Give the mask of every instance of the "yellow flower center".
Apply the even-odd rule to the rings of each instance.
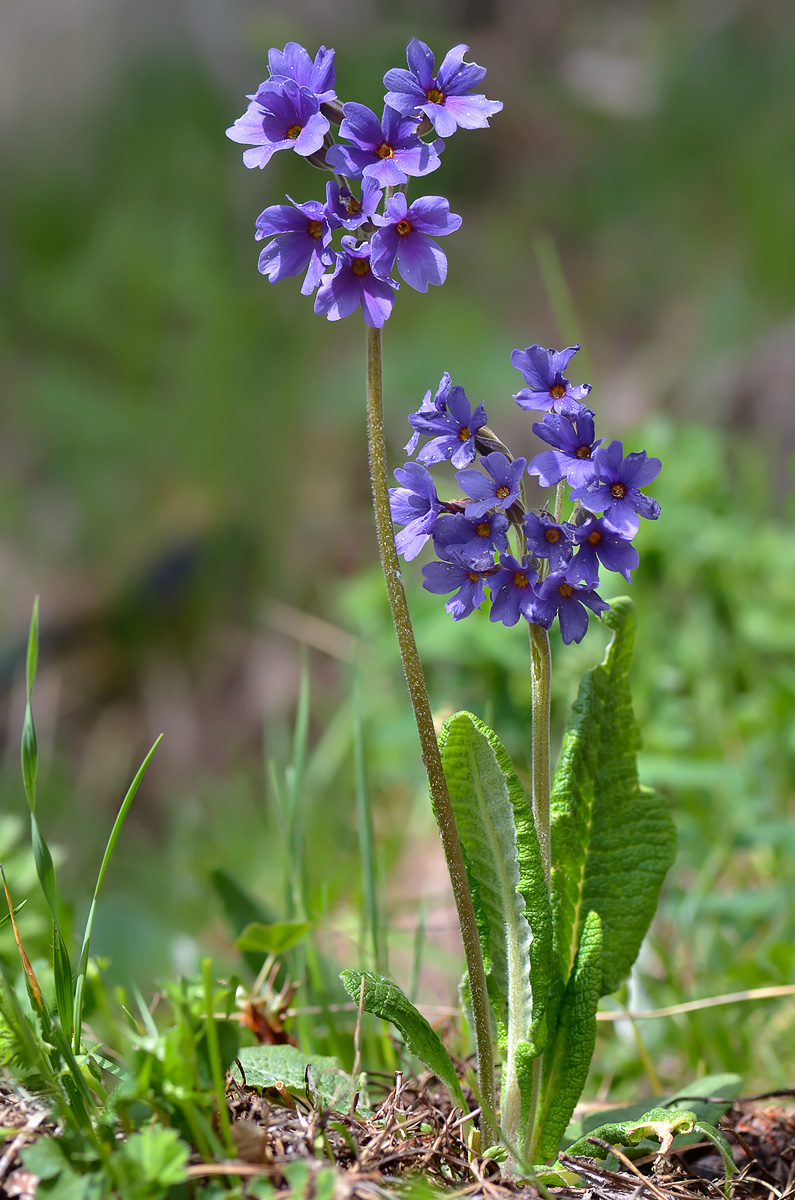
[[[445,98],[443,92],[436,88],[431,88],[426,91],[426,97],[429,102],[435,104],[442,104]]]
[[[550,395],[555,399],[559,399],[565,397],[566,393],[566,386],[562,384],[554,384],[550,389]]]
[[[404,237],[408,235],[412,230],[412,226],[408,221],[404,219],[397,224],[395,228],[399,236]]]
[[[503,485],[497,489],[496,494],[497,498],[502,499],[510,495],[510,489],[506,486]]]
[[[478,581],[479,577],[478,573],[474,572],[468,572],[468,577],[473,583]]]
[[[476,530],[477,535],[481,537],[486,537],[490,536],[491,530],[489,522],[482,522],[477,525]]]
[[[623,499],[626,495],[626,488],[621,482],[616,482],[611,486],[610,491],[612,496],[617,499]]]
[[[580,459],[589,459],[591,455],[590,446],[586,445],[582,445],[577,448],[576,453],[576,457]]]
[[[361,210],[361,204],[359,200],[352,196],[350,196],[345,205],[347,211],[349,215],[357,215]]]
[[[462,443],[467,441],[471,437],[471,433],[469,428],[465,426],[459,431],[458,438]]]
[[[526,575],[522,572],[518,571],[513,574],[513,582],[516,587],[525,588],[529,586],[529,582]]]
[[[297,139],[302,130],[302,126],[299,124],[295,124],[289,128],[286,132],[286,137],[293,140]]]
[[[356,258],[352,260],[351,266],[351,270],[354,275],[361,277],[367,274],[370,269],[367,259],[361,258]]]
[[[559,585],[558,589],[560,597],[566,598],[570,597],[574,592],[574,588],[569,584],[564,582]]]
[[[394,151],[392,146],[384,142],[378,147],[376,152],[378,157],[381,159],[385,159],[393,157]]]
[[[313,219],[308,226],[308,232],[311,237],[316,240],[321,237],[323,229],[322,222]]]

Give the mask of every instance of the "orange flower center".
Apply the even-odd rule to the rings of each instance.
[[[515,586],[521,588],[525,588],[529,586],[529,582],[526,575],[522,572],[514,572],[513,581]]]
[[[602,538],[602,533],[594,529],[589,535],[587,540],[589,544],[593,545],[597,545],[601,542]]]
[[[471,433],[469,427],[464,427],[459,431],[458,438],[462,443],[467,441],[471,437]]]
[[[497,498],[502,499],[506,498],[510,493],[510,489],[503,485],[497,489],[496,494]]]
[[[489,522],[482,522],[477,525],[476,530],[477,536],[486,537],[490,536],[491,530]]]
[[[435,104],[442,104],[444,101],[444,93],[436,88],[431,88],[426,91],[426,97],[429,102]]]
[[[351,266],[351,270],[353,274],[360,277],[366,275],[370,269],[367,259],[361,258],[356,258],[352,260]]]
[[[617,499],[623,499],[626,495],[626,488],[621,482],[616,482],[611,486],[610,491],[612,496]]]
[[[400,237],[405,237],[412,231],[412,225],[405,219],[399,222],[396,226],[396,231]]]
[[[475,572],[468,572],[468,577],[473,583],[478,581],[479,575]]]
[[[381,159],[385,159],[393,157],[394,151],[392,146],[384,142],[378,147],[376,152],[378,157]]]
[[[345,205],[347,211],[349,215],[357,215],[361,210],[361,204],[359,200],[352,196],[348,198],[348,199]]]
[[[559,530],[550,528],[545,531],[545,539],[548,543],[553,544],[557,543],[559,540],[561,535]]]
[[[566,393],[566,386],[562,384],[554,384],[550,389],[550,395],[555,399],[559,399],[565,397]]]
[[[298,137],[302,130],[302,126],[295,124],[288,129],[286,133],[286,137],[290,139],[294,140]]]
[[[316,240],[320,238],[322,234],[323,227],[321,222],[313,219],[308,226],[308,232],[311,237]]]
[[[560,584],[558,590],[561,597],[566,598],[570,597],[574,593],[574,588],[570,584],[563,582],[565,583]]]
[[[577,448],[576,453],[576,457],[580,459],[588,459],[591,457],[590,446],[586,445],[582,445]]]

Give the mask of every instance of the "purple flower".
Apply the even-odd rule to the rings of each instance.
[[[340,136],[355,144],[353,148],[336,144],[327,151],[326,162],[336,171],[350,178],[372,177],[383,187],[405,184],[410,176],[423,176],[439,167],[439,155],[445,147],[441,140],[430,144],[423,143],[416,133],[417,121],[405,118],[388,106],[384,108],[382,123],[367,106],[356,103],[345,103],[343,107],[344,118],[340,125]]]
[[[264,167],[277,150],[292,149],[304,157],[310,156],[321,148],[330,123],[320,112],[317,96],[291,78],[275,78],[262,84],[243,115],[225,132],[231,140],[254,147],[244,152],[243,161],[247,167]]]
[[[407,48],[408,70],[397,68],[389,70],[384,78],[384,84],[389,89],[384,102],[404,115],[409,116],[419,111],[426,114],[440,137],[450,137],[458,127],[470,129],[488,127],[488,118],[503,109],[502,102],[488,101],[483,94],[472,94],[471,89],[479,85],[485,76],[487,70],[473,63],[463,63],[463,57],[469,47],[463,44],[455,47],[447,53],[438,71],[434,74],[435,58],[429,47],[418,39],[413,37]]]
[[[342,252],[338,253],[336,265],[332,272],[323,276],[321,285],[315,298],[314,311],[333,321],[349,316],[361,305],[364,322],[371,327],[381,328],[390,315],[394,302],[394,295],[399,285],[391,280],[382,280],[375,276],[370,268],[370,247],[368,243],[357,244],[352,234],[342,237]]]
[[[433,532],[438,516],[444,509],[439,499],[430,473],[417,463],[409,462],[401,469],[395,469],[394,476],[403,487],[390,489],[390,507],[393,523],[405,526],[397,535],[395,540],[397,551],[409,561],[415,558]]]
[[[446,411],[446,404],[451,385],[451,378],[448,372],[444,372],[437,390],[432,400],[430,389],[426,392],[420,407],[416,414],[409,415],[408,421],[412,423],[412,416],[426,416]],[[421,434],[415,430],[404,448],[409,455],[413,455],[419,442]]]
[[[536,344],[522,351],[515,349],[511,355],[511,364],[521,372],[528,386],[512,396],[518,405],[525,410],[544,411],[555,406],[559,412],[576,413],[579,409],[580,403],[591,390],[591,384],[573,386],[562,374],[572,357],[580,348],[579,343],[560,352],[550,349],[546,349]]]
[[[594,452],[595,479],[588,485],[571,491],[571,499],[580,500],[588,510],[603,512],[604,519],[610,527],[627,538],[633,538],[638,529],[640,516],[653,520],[659,517],[660,507],[657,501],[638,490],[653,481],[661,470],[661,461],[656,458],[649,458],[645,451],[629,453],[624,459],[622,443],[614,440],[609,447],[601,447]]]
[[[434,547],[439,558],[445,558],[448,551],[456,550],[468,562],[480,561],[486,556],[493,556],[494,550],[507,553],[509,549],[507,534],[509,522],[503,513],[495,512],[484,516],[479,520],[471,520],[462,513],[443,513],[438,517],[433,533]]]
[[[540,515],[529,511],[525,516],[523,524],[527,549],[538,558],[549,559],[550,571],[556,571],[568,562],[572,555],[572,536],[575,528],[567,522],[557,523],[545,513]]]
[[[400,277],[415,290],[427,292],[429,283],[439,286],[446,280],[447,262],[445,254],[429,234],[440,236],[447,235],[457,230],[461,224],[460,216],[449,213],[449,203],[445,198],[432,196],[417,199],[408,208],[405,193],[399,192],[387,201],[385,215],[374,215],[373,220],[379,228],[372,239],[372,263],[374,272],[384,278],[388,277],[396,261]]]
[[[466,516],[473,519],[483,517],[491,508],[508,509],[521,495],[521,483],[526,464],[525,458],[518,458],[511,461],[499,451],[494,451],[482,457],[482,464],[488,473],[488,477],[475,468],[468,469],[457,472],[456,478],[459,484],[467,493],[471,499],[465,510]]]
[[[631,543],[606,524],[604,519],[591,515],[574,532],[573,539],[580,547],[571,563],[568,574],[571,581],[583,581],[594,587],[598,584],[598,564],[600,563],[608,570],[620,573],[627,581],[631,582],[630,571],[638,566],[639,554]]]
[[[355,197],[348,187],[339,185],[335,179],[327,183],[327,211],[333,228],[342,227],[353,231],[373,217],[382,195],[382,191],[377,182],[369,178],[362,181],[361,198]]]
[[[421,567],[424,579],[423,588],[435,594],[445,594],[457,588],[445,605],[445,609],[456,621],[469,615],[482,604],[485,598],[485,572],[490,572],[493,568],[493,559],[484,559],[477,563],[469,560],[452,548],[448,553],[446,561],[432,562]]]
[[[561,634],[564,643],[580,642],[584,636],[588,626],[588,615],[586,608],[598,614],[607,611],[610,607],[591,587],[578,585],[570,576],[571,568],[551,574],[538,586],[530,620],[549,629],[558,614],[560,621]]]
[[[273,239],[264,247],[259,256],[258,269],[274,283],[283,278],[296,275],[308,267],[301,289],[302,295],[310,294],[317,286],[323,273],[336,259],[330,247],[332,233],[324,204],[315,201],[298,204],[291,200],[291,205],[272,205],[257,217],[257,241],[269,236]]]
[[[329,102],[336,99],[334,61],[335,51],[321,46],[318,51],[313,62],[306,50],[297,43],[288,41],[282,52],[274,48],[268,52],[268,61],[269,71],[272,78],[290,77],[301,86],[305,87],[317,97],[319,103]]]
[[[553,486],[565,477],[571,487],[583,487],[594,479],[593,453],[605,439],[594,440],[594,412],[581,405],[575,414],[546,413],[542,422],[535,422],[532,427],[536,435],[556,449],[539,453],[529,462],[528,473],[539,477],[539,481],[543,487]]]
[[[492,594],[492,606],[490,616],[491,622],[501,622],[509,626],[516,625],[520,615],[530,620],[535,597],[533,585],[537,577],[536,571],[530,567],[526,557],[521,563],[509,554],[501,554],[499,562],[499,568],[489,581],[489,587]]]
[[[486,422],[486,414],[482,403],[473,411],[462,386],[455,385],[449,388],[445,409],[440,411],[434,407],[429,411],[423,411],[409,416],[409,422],[418,434],[430,435],[433,439],[422,448],[418,460],[429,465],[449,459],[456,468],[464,468],[476,458],[475,435]]]

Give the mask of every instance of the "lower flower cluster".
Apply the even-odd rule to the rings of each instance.
[[[535,345],[512,353],[512,362],[521,372],[527,385],[513,396],[520,408],[544,412],[542,420],[533,424],[533,430],[550,448],[529,460],[514,457],[487,426],[483,404],[473,409],[463,389],[445,373],[434,396],[428,391],[418,411],[408,418],[414,432],[405,449],[414,456],[422,436],[429,437],[414,460],[394,472],[400,486],[390,490],[391,516],[400,529],[396,536],[397,551],[409,561],[431,540],[438,560],[422,566],[423,586],[432,593],[451,596],[444,605],[455,621],[470,615],[491,595],[490,620],[514,626],[521,618],[549,629],[558,617],[564,643],[581,641],[588,627],[588,610],[598,615],[610,607],[597,593],[600,567],[620,574],[629,581],[639,558],[632,543],[642,518],[657,519],[660,505],[640,490],[657,477],[662,464],[642,451],[624,455],[622,443],[595,438],[594,411],[581,402],[591,389],[587,384],[573,386],[562,374],[579,345],[558,352]],[[447,460],[457,469],[455,479],[465,496],[441,501],[428,466]],[[542,486],[556,488],[553,510],[528,511],[524,495],[524,475],[536,476]],[[568,520],[561,519],[567,488],[573,509]]]

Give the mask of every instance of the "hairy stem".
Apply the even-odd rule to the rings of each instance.
[[[532,804],[534,820],[540,848],[548,894],[550,890],[551,856],[550,829],[550,710],[551,688],[551,657],[548,633],[542,626],[530,623],[529,628],[531,659],[532,702]]]
[[[434,812],[439,829],[457,911],[469,977],[478,1067],[478,1079],[483,1112],[482,1123],[487,1144],[497,1142],[497,1132],[491,1125],[490,1115],[496,1111],[494,1088],[494,1053],[491,1030],[491,1019],[482,954],[464,861],[442,764],[421,662],[416,645],[396,551],[388,496],[388,475],[383,420],[381,336],[379,329],[368,327],[367,380],[368,446],[377,539],[389,600],[416,723]]]

